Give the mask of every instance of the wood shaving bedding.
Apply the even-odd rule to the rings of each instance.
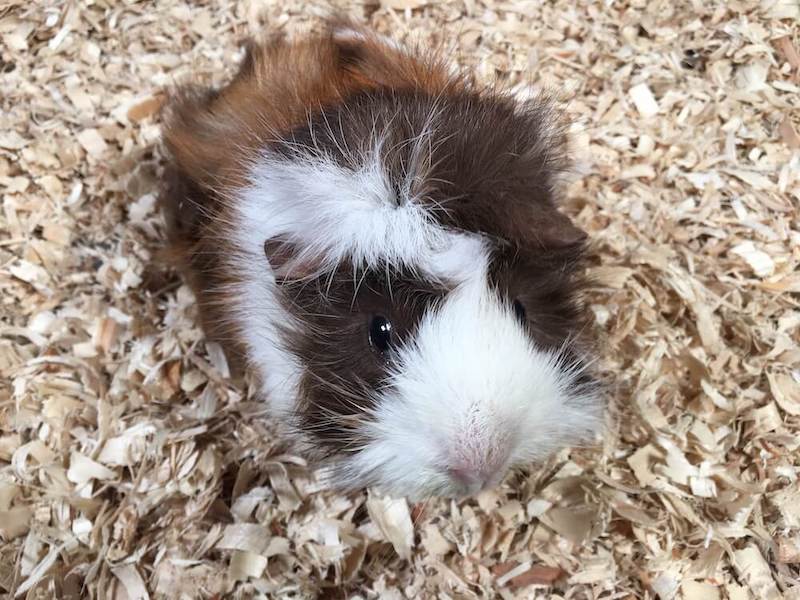
[[[315,25],[327,6],[298,0],[217,2],[13,2],[0,8],[0,589],[17,598],[578,598],[741,599],[800,598],[800,346],[800,4],[795,0],[739,0],[730,2],[474,0],[341,0],[336,7],[404,41],[444,46],[460,64],[525,96],[532,86],[559,89],[572,119],[578,175],[570,185],[567,209],[592,235],[596,252],[589,302],[601,342],[602,367],[612,382],[607,434],[592,448],[563,451],[545,464],[516,473],[501,487],[466,503],[432,502],[418,506],[368,493],[341,496],[322,489],[303,461],[277,439],[247,381],[232,375],[218,346],[203,341],[190,292],[173,276],[152,266],[163,228],[155,206],[161,163],[158,114],[166,86],[196,78],[206,83],[223,82],[241,56],[242,38],[263,31],[294,33]]]

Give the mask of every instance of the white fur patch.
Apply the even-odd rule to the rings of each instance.
[[[261,255],[264,240],[277,239],[293,243],[301,252],[296,261],[318,264],[320,272],[326,272],[347,261],[359,268],[410,268],[430,277],[462,280],[472,272],[471,261],[482,254],[483,242],[479,237],[445,230],[434,219],[428,208],[406,193],[409,186],[401,185],[399,195],[383,171],[377,152],[356,170],[349,170],[323,158],[282,160],[266,156],[252,170],[252,184],[242,194],[239,217],[246,230],[242,245],[256,244]]]
[[[537,350],[515,317],[512,308],[503,304],[488,288],[484,274],[479,272],[476,277],[451,293],[442,307],[426,316],[413,343],[400,351],[391,381],[391,391],[380,396],[373,421],[364,427],[363,433],[370,441],[345,468],[344,478],[419,499],[432,494],[456,495],[478,491],[464,488],[449,476],[448,468],[494,474],[484,483],[493,485],[503,478],[510,466],[543,458],[559,447],[579,441],[597,428],[601,414],[600,403],[592,392],[575,392],[572,386],[577,372],[559,363],[558,353]]]
[[[232,268],[238,269],[242,282],[232,290],[234,299],[233,311],[247,347],[249,365],[255,369],[261,380],[262,392],[274,415],[286,418],[293,412],[303,371],[297,359],[289,352],[278,327],[293,328],[293,316],[285,310],[277,295],[279,291],[271,270],[261,250],[240,241],[240,254]]]

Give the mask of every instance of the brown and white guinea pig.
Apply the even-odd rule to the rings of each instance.
[[[435,57],[405,48],[362,27],[331,20],[324,33],[292,42],[279,38],[264,45],[250,44],[237,76],[221,90],[180,89],[171,96],[163,133],[170,160],[163,202],[171,247],[196,295],[205,332],[254,370],[263,396],[276,420],[284,425],[339,489],[370,487],[416,499],[437,496],[460,497],[500,483],[511,467],[542,459],[557,449],[586,440],[599,427],[603,407],[589,367],[585,312],[578,296],[586,235],[557,210],[557,181],[568,165],[563,121],[545,97],[519,102],[513,96],[479,86]]]

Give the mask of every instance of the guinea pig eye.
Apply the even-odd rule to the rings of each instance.
[[[518,300],[514,300],[513,304],[513,308],[515,315],[520,322],[524,324],[527,320],[527,314],[524,305]]]
[[[379,352],[384,352],[388,350],[392,341],[392,325],[390,321],[384,317],[379,315],[374,317],[370,323],[369,332],[369,339],[371,346]]]

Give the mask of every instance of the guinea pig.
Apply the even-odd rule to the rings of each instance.
[[[570,166],[565,119],[543,94],[525,101],[458,72],[436,53],[404,47],[359,25],[331,19],[321,34],[249,44],[236,76],[219,90],[187,86],[170,92],[162,133],[168,157],[162,200],[169,249],[194,292],[205,333],[251,370],[273,418],[334,487],[343,491],[368,487],[414,499],[469,496],[500,483],[511,468],[542,460],[559,449],[585,442],[599,430],[603,409],[593,368],[586,310],[582,298],[587,235],[558,209],[562,177]]]

